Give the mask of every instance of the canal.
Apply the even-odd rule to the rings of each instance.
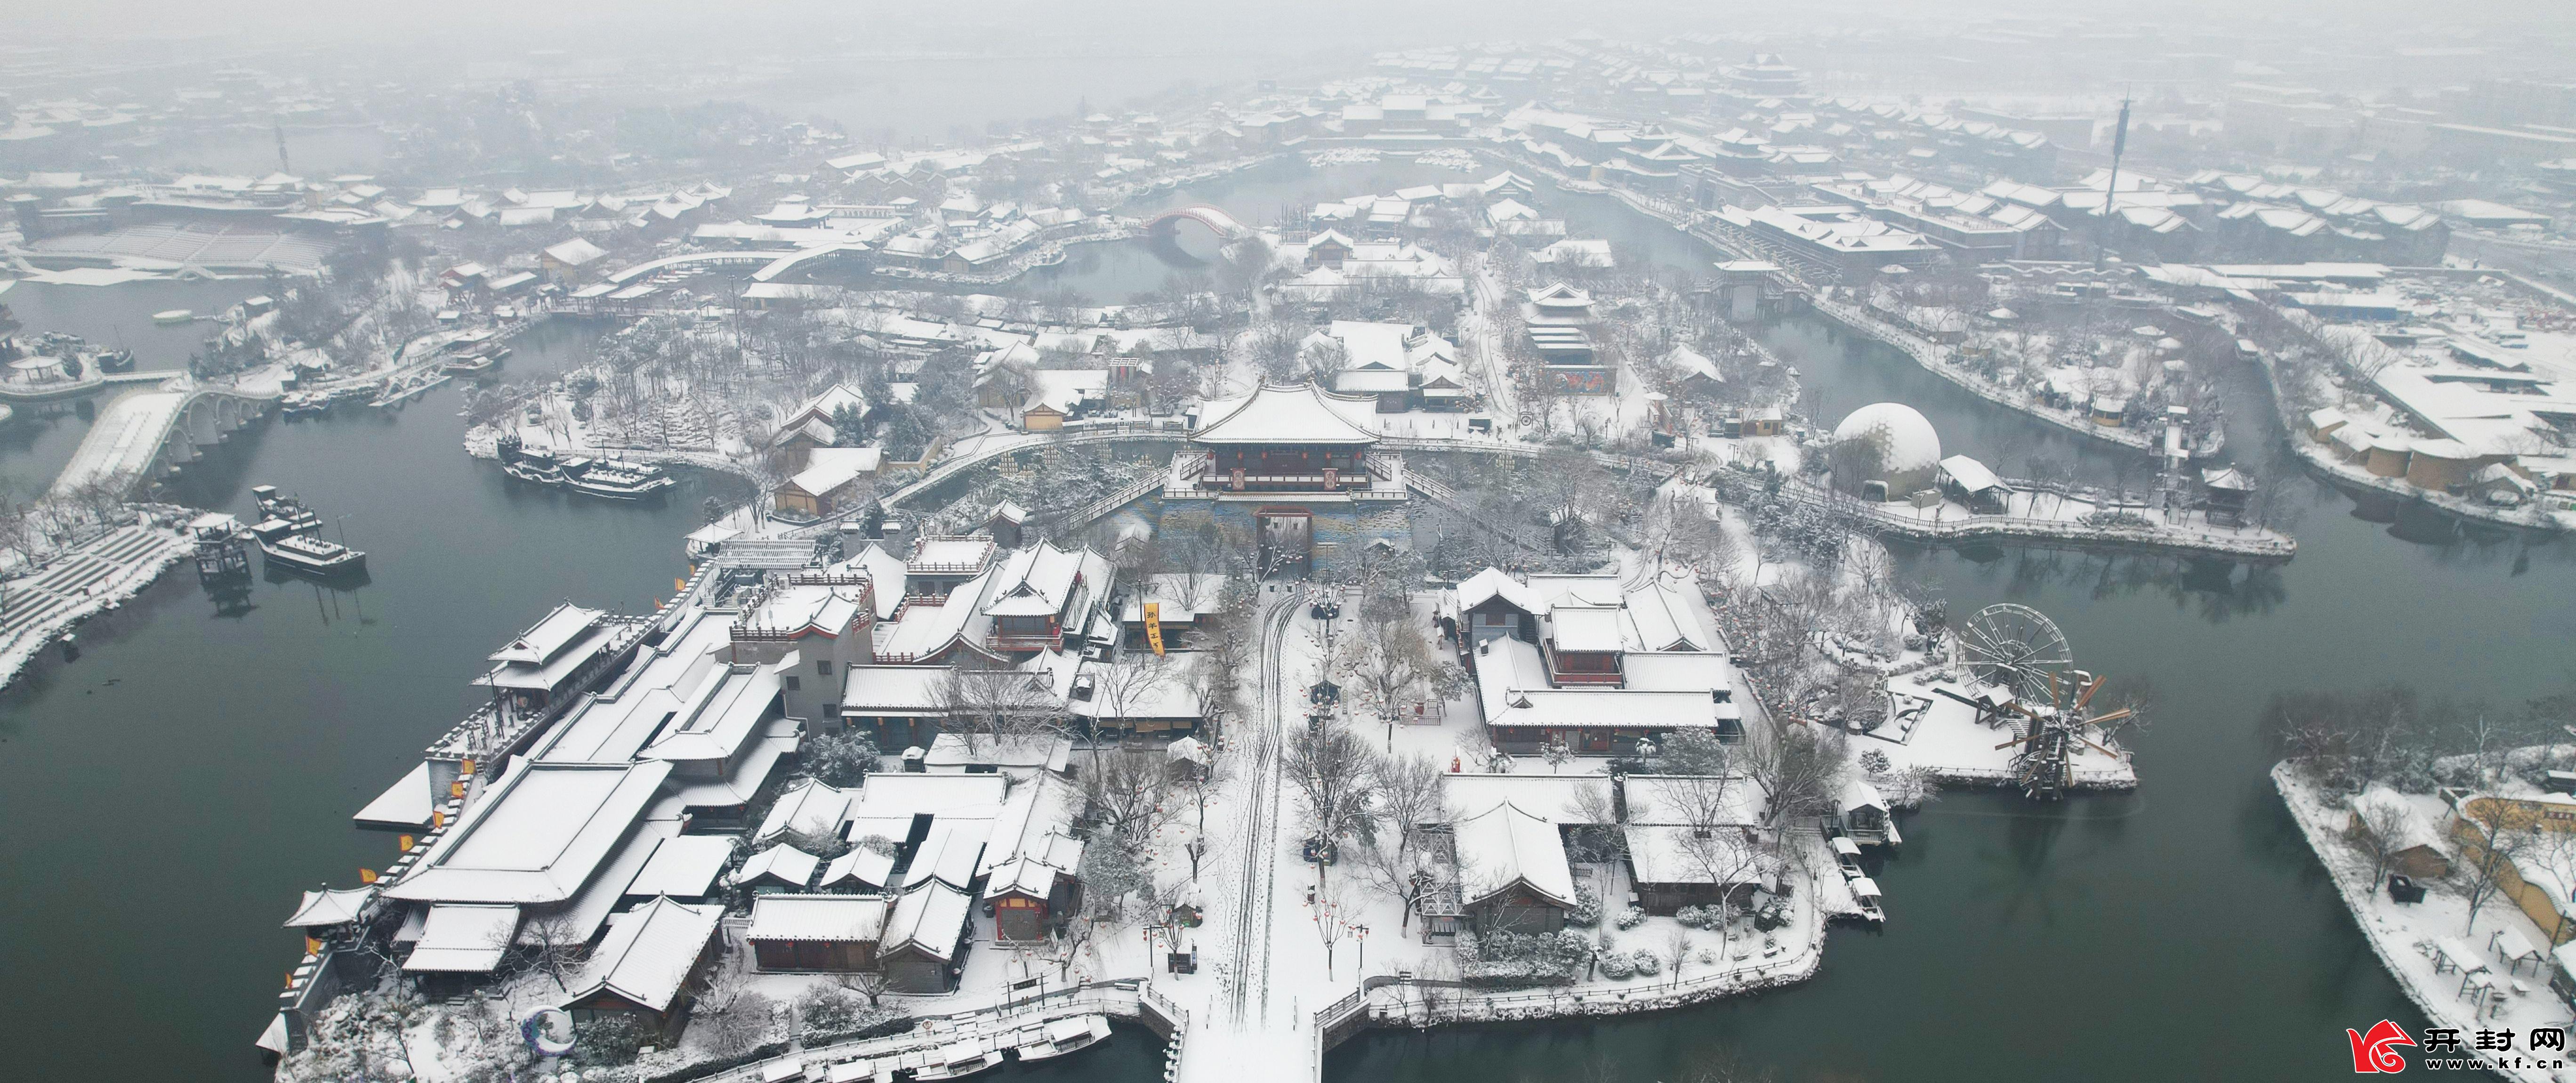
[[[2273,692],[2408,681],[2427,692],[2513,701],[2559,687],[2576,651],[2576,551],[2371,510],[2293,470],[2279,482],[2298,509],[2299,558],[2274,569],[2016,549],[1901,552],[1905,570],[1937,582],[1957,613],[2007,599],[2045,610],[2067,629],[2081,665],[2150,679],[2162,695],[2153,727],[2136,736],[2142,791],[2039,808],[1996,795],[1957,792],[1907,821],[1908,848],[1881,875],[1893,918],[1884,933],[1836,932],[1816,981],[1763,997],[1616,1021],[1363,1034],[1327,1058],[1330,1081],[1682,1080],[1722,1050],[1795,1079],[2325,1078],[2343,1072],[2341,1029],[2386,1017],[2421,1024],[2362,944],[2270,790],[2254,716]],[[11,920],[0,922],[0,971],[12,975],[0,1048],[9,1076],[229,1080],[266,1078],[251,1047],[298,946],[281,922],[300,890],[388,861],[391,843],[346,821],[478,698],[466,682],[503,638],[562,599],[646,611],[685,569],[677,546],[705,497],[745,498],[739,482],[696,477],[659,507],[605,506],[515,488],[461,451],[457,392],[444,388],[399,414],[356,413],[245,430],[180,483],[183,500],[241,512],[262,481],[301,494],[369,555],[373,581],[349,592],[260,580],[245,597],[213,598],[183,569],[84,631],[77,661],[50,656],[0,699],[0,863]],[[1787,316],[1761,333],[1817,390],[1824,421],[1872,400],[1899,399],[1921,407],[1951,449],[2018,466],[2035,453],[2083,477],[2115,473],[2111,453],[1967,395],[1885,348],[1812,316]],[[1391,189],[1399,177],[1317,178],[1281,174],[1173,196],[1257,217],[1265,206]],[[73,415],[0,428],[0,473],[24,486],[84,423]],[[172,303],[120,286],[47,300],[67,328],[119,326]],[[592,329],[553,323],[517,340],[504,377],[534,378],[584,355]],[[1670,232],[1625,214],[1566,211],[1586,230],[1678,263],[1695,258]],[[1102,1080],[1150,1076],[1152,1043],[1127,1040],[1042,1074]],[[2240,459],[2277,434],[2260,403],[2241,396],[2230,413]],[[1134,263],[1133,284],[1100,282],[1103,299],[1159,285],[1160,273]]]
[[[592,502],[506,484],[496,466],[464,455],[458,391],[444,387],[396,414],[347,408],[322,420],[254,425],[189,469],[174,496],[191,504],[249,514],[248,486],[269,482],[302,496],[367,556],[372,580],[349,591],[261,578],[239,596],[211,596],[183,566],[118,611],[82,626],[76,662],[51,652],[0,699],[0,862],[9,919],[0,922],[0,972],[11,975],[0,1033],[0,1077],[255,1080],[267,1075],[249,1042],[265,1024],[300,943],[281,923],[304,887],[354,884],[360,867],[382,867],[394,854],[389,836],[352,830],[348,816],[417,762],[421,748],[480,700],[466,682],[507,637],[564,599],[646,613],[687,569],[678,544],[710,494],[738,503],[748,490],[730,479],[691,476],[661,504],[641,507]],[[530,379],[583,354],[592,329],[552,323],[519,338],[504,375]],[[17,421],[0,438],[0,470],[76,436],[69,416],[24,437]],[[116,287],[78,294],[78,304],[151,309],[161,298]]]
[[[2228,373],[2230,438],[2239,462],[2270,467],[2300,546],[2296,560],[2275,567],[2028,549],[1900,550],[1902,572],[1935,583],[1957,615],[2005,600],[2046,611],[2069,635],[2079,666],[2149,680],[2158,695],[2152,727],[2131,737],[2143,786],[2137,793],[2042,806],[1994,793],[1956,791],[1904,821],[1907,845],[1879,876],[1891,917],[1883,932],[1836,931],[1814,982],[1765,996],[1619,1020],[1363,1034],[1328,1057],[1325,1079],[1428,1083],[1515,1083],[1522,1080],[1679,1081],[1726,1055],[1789,1080],[2321,1079],[2349,1077],[2343,1030],[2390,1017],[2415,1030],[2424,1022],[2372,956],[2272,790],[2256,715],[2273,693],[2406,682],[2433,696],[2482,697],[2507,709],[2576,680],[2576,545],[2459,528],[2437,515],[2356,501],[2295,468],[2252,378]],[[1810,313],[1771,320],[1759,335],[1816,390],[1822,425],[1872,401],[1907,401],[1932,420],[1945,448],[2020,470],[2035,458],[2054,475],[2112,481],[2122,453],[1986,402],[1922,370],[1899,352]],[[1694,242],[1603,199],[1550,201],[1584,232],[1691,272],[1706,266]]]

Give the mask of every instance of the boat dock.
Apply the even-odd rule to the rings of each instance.
[[[836,1043],[782,1054],[703,1078],[702,1083],[822,1083],[827,1080],[843,1083],[917,1076],[923,1068],[957,1063],[962,1056],[1009,1054],[1051,1022],[1097,1014],[1138,1022],[1169,1040],[1165,1078],[1170,1079],[1185,1042],[1190,1013],[1177,1007],[1144,979],[1129,979],[1075,987],[1003,1004],[985,1010],[922,1018],[913,1029],[893,1035]]]

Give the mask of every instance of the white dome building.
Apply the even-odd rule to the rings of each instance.
[[[1865,406],[1849,414],[1836,428],[1831,462],[1834,487],[1847,494],[1874,501],[1902,500],[1919,491],[1935,488],[1941,455],[1938,435],[1928,420],[1915,409],[1899,403],[1883,402]]]

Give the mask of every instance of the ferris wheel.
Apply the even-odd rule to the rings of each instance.
[[[2018,699],[2049,703],[2057,676],[2073,664],[2071,649],[2062,631],[2045,615],[2022,604],[1998,603],[1980,610],[1963,625],[1957,637],[1960,660],[1980,683],[2009,689]]]

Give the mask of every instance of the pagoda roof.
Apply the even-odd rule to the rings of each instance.
[[[1195,443],[1225,445],[1283,444],[1296,445],[1369,445],[1378,439],[1351,415],[1375,408],[1373,398],[1330,394],[1310,382],[1290,385],[1265,385],[1246,397],[1213,403],[1209,412],[1212,418],[1192,437]]]

